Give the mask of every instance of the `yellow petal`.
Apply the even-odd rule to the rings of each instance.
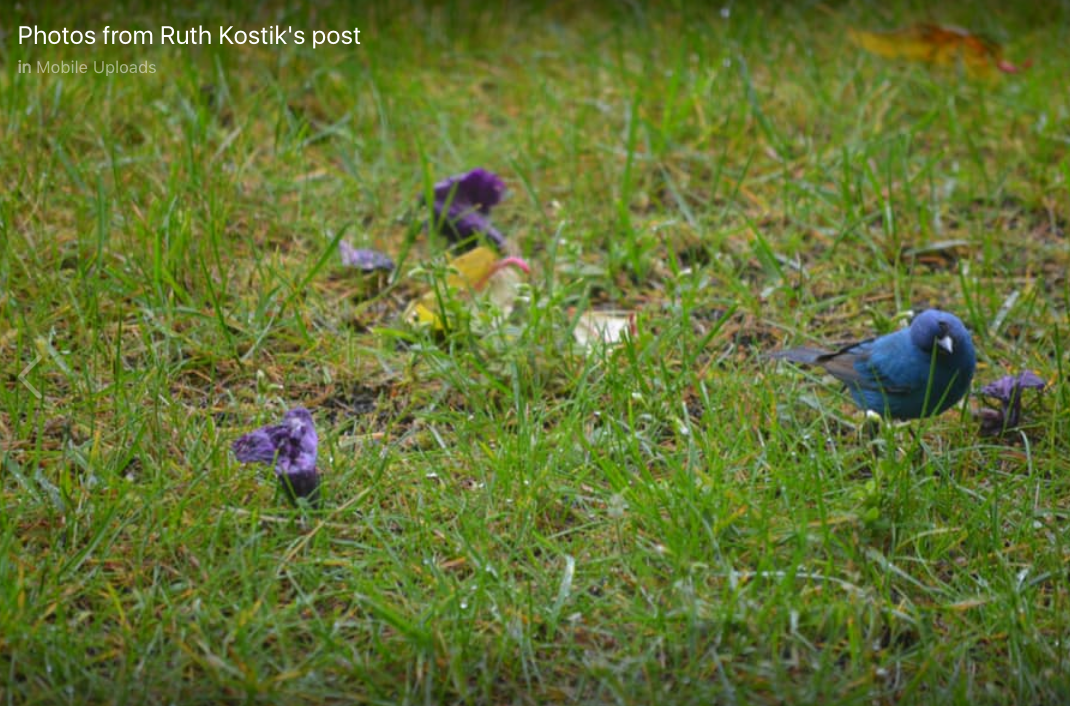
[[[511,308],[512,299],[504,293],[505,283],[512,282],[511,290],[515,293],[515,277],[510,278],[511,272],[507,267],[496,271],[496,266],[501,259],[499,254],[492,248],[481,246],[459,256],[448,262],[449,272],[446,277],[444,290],[434,287],[410,304],[404,315],[405,321],[418,326],[429,326],[436,331],[443,331],[446,327],[441,315],[440,304],[454,297],[467,297],[486,288],[489,283],[494,282],[492,301],[505,313]],[[438,301],[441,295],[443,302]]]
[[[852,42],[869,52],[888,58],[918,61],[944,66],[953,65],[961,61],[968,71],[976,75],[988,74],[1001,65],[1002,50],[999,44],[957,27],[928,24],[919,24],[888,32],[871,32],[849,29],[848,34]]]

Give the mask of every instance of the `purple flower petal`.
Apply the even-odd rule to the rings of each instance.
[[[1007,402],[1011,401],[1017,390],[1029,388],[1041,389],[1046,386],[1046,382],[1030,370],[1024,370],[1017,376],[1007,375],[994,382],[982,387],[981,394]]]
[[[491,208],[499,203],[505,189],[504,181],[495,174],[481,168],[477,168],[466,173],[453,176],[439,182],[434,187],[434,197],[436,202],[449,203],[451,207],[474,208],[484,215],[489,215]]]
[[[1025,389],[1029,388],[1042,389],[1046,386],[1046,382],[1035,373],[1029,370],[1023,370],[1018,377],[1017,383],[1018,387]]]
[[[232,449],[238,461],[246,463],[256,462],[263,463],[274,463],[281,439],[285,432],[280,425],[273,427],[264,427],[248,433],[233,442]]]
[[[1002,431],[1017,428],[1021,420],[1022,406],[1022,391],[1029,388],[1042,389],[1046,386],[1046,382],[1030,370],[1023,370],[1020,374],[1004,376],[998,380],[983,387],[980,393],[1001,401],[1001,410],[983,410],[982,421],[982,433],[990,433],[990,430],[998,428]]]
[[[291,501],[296,497],[306,497],[315,503],[319,496],[315,494],[319,486],[316,464],[318,439],[310,413],[305,408],[296,408],[285,413],[281,423],[262,427],[244,435],[233,442],[232,449],[237,459],[242,462],[273,463],[275,472]]]
[[[451,206],[449,219],[443,221],[440,232],[452,243],[463,243],[479,235],[483,236],[500,252],[505,250],[505,238],[484,216],[474,211],[455,218],[453,214],[454,210]],[[440,219],[438,207],[436,208],[436,219]]]
[[[495,174],[480,167],[466,173],[453,176],[437,183],[434,188],[434,227],[452,243],[461,243],[481,234],[501,252],[505,247],[505,237],[488,221],[491,209],[500,202],[505,189],[504,181]]]
[[[1001,434],[1005,431],[1005,417],[1002,411],[986,407],[982,407],[976,414],[980,421],[980,434],[983,436],[997,436]]]
[[[381,271],[391,272],[395,266],[394,262],[386,255],[373,249],[360,249],[354,248],[344,241],[339,241],[338,247],[344,265],[354,267],[366,273]]]
[[[1010,399],[1014,386],[1015,380],[1015,376],[1008,375],[984,386],[981,390],[981,394],[1005,401]]]

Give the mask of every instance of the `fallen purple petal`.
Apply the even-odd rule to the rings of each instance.
[[[298,497],[305,497],[315,506],[318,502],[319,479],[316,464],[318,439],[310,413],[305,408],[296,408],[285,413],[281,423],[262,427],[244,435],[233,442],[232,449],[237,459],[242,462],[273,463],[276,475],[289,499],[295,502]]]
[[[1046,382],[1030,370],[1024,370],[1018,375],[1007,375],[994,382],[982,387],[981,394],[1005,401],[1010,401],[1016,390],[1031,388],[1040,389],[1046,387]]]
[[[984,386],[981,390],[981,394],[1001,400],[1009,400],[1014,386],[1015,376],[1004,376],[998,380]]]
[[[436,202],[448,203],[453,207],[474,208],[484,215],[489,215],[491,208],[499,203],[505,189],[504,181],[494,173],[481,168],[477,168],[468,172],[450,177],[437,183],[434,187],[434,197]]]
[[[452,243],[460,244],[482,235],[499,251],[503,251],[505,247],[505,238],[486,218],[477,212],[473,212],[455,218],[452,215],[443,221],[440,232]],[[440,209],[436,209],[436,218],[441,219]],[[451,207],[451,214],[456,210]]]
[[[372,249],[360,249],[354,248],[344,241],[339,241],[338,248],[344,265],[354,267],[366,273],[381,271],[390,272],[396,267],[391,258],[380,252]]]
[[[1029,370],[1023,370],[1018,377],[1018,386],[1024,389],[1030,388],[1043,389],[1046,385],[1046,381],[1041,378],[1035,373]]]
[[[981,407],[975,415],[980,421],[980,426],[979,431],[982,436],[1000,436],[1005,430],[1004,426],[1005,422],[1004,413],[999,410],[986,407]]]
[[[463,244],[479,236],[484,236],[498,251],[504,251],[506,243],[504,236],[489,222],[491,208],[499,203],[505,190],[505,184],[497,175],[482,168],[478,168],[468,172],[450,177],[434,185],[434,228],[453,244]]]
[[[1018,427],[1021,421],[1022,393],[1023,389],[1044,389],[1046,382],[1030,370],[1024,370],[1017,375],[1007,375],[994,382],[984,386],[980,394],[999,401],[1001,405],[1001,410],[982,408],[978,415],[981,420],[981,435],[997,435]]]

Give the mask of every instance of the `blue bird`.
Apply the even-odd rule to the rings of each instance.
[[[940,414],[961,400],[969,389],[976,365],[976,355],[970,334],[960,319],[950,313],[931,309],[916,316],[909,327],[883,336],[849,344],[833,352],[805,347],[773,352],[770,357],[807,365],[818,365],[845,384],[856,403],[862,408],[896,420],[904,420]]]

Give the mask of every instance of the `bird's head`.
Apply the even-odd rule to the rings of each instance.
[[[911,323],[910,328],[911,339],[922,351],[929,352],[936,348],[938,355],[951,356],[972,347],[970,335],[962,321],[952,314],[938,310],[932,309],[920,313]]]

